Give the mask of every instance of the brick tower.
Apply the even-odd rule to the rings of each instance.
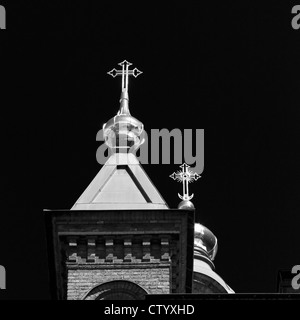
[[[122,61],[122,70],[113,69],[109,74],[122,76],[122,88],[119,112],[103,126],[103,138],[111,154],[93,180],[78,199],[70,210],[45,210],[51,290],[53,299],[84,300],[125,300],[144,299],[147,294],[193,293],[193,285],[196,292],[228,292],[220,279],[215,276],[212,262],[216,249],[212,240],[213,250],[206,244],[211,245],[210,234],[202,229],[195,234],[194,208],[185,203],[177,209],[170,209],[141,166],[134,152],[142,144],[143,124],[132,116],[129,111],[128,82],[128,75],[138,76],[141,72],[137,69],[129,70],[130,63]],[[194,261],[198,269],[193,273]],[[194,234],[196,243],[194,256]]]
[[[133,152],[142,142],[143,124],[129,113],[128,75],[136,76],[141,73],[138,69],[129,70],[129,63],[123,60],[121,71],[113,69],[110,75],[122,74],[122,89],[119,113],[104,125],[103,136],[111,155],[94,179],[82,194],[70,210],[45,211],[48,237],[50,276],[53,299],[143,299],[147,293],[188,293],[192,291],[194,212],[190,210],[170,209],[146,174]]]

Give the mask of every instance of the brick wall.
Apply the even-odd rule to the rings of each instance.
[[[52,286],[52,294],[54,299],[81,299],[93,288],[109,281],[115,281],[113,285],[125,281],[126,288],[111,287],[111,296],[107,295],[107,299],[117,292],[123,292],[129,298],[130,284],[137,283],[131,287],[135,293],[134,298],[138,298],[145,293],[144,289],[151,294],[185,293],[191,291],[192,283],[192,270],[194,222],[194,211],[173,209],[175,210],[149,210],[67,211],[55,211],[47,216],[47,235],[49,239],[50,274]],[[102,285],[100,290],[104,290]]]
[[[140,286],[149,293],[164,294],[170,293],[170,281],[171,277],[170,272],[170,264],[166,263],[165,265],[159,264],[146,263],[141,266],[125,266],[124,264],[116,265],[93,265],[93,267],[88,267],[71,265],[67,266],[68,270],[67,295],[67,300],[74,300],[81,299],[92,289],[96,286],[109,281],[120,280],[130,281]]]

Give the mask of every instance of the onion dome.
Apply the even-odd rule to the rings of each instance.
[[[206,227],[198,223],[195,223],[194,240],[194,255],[197,260],[197,258],[204,259],[209,259],[211,264],[214,259],[216,255],[218,247],[217,239],[215,235]]]
[[[120,104],[120,108],[116,116],[112,118],[106,123],[103,125],[103,129],[105,142],[111,149],[118,153],[125,152],[130,152],[131,150],[135,150],[145,141],[141,137],[143,130],[144,130],[143,123],[131,116],[129,109],[129,99],[128,92],[124,90],[121,95]]]

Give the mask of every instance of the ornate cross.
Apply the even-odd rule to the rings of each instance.
[[[113,69],[107,73],[113,77],[115,77],[119,75],[122,75],[122,91],[128,91],[128,77],[129,75],[133,75],[135,78],[141,74],[143,72],[135,68],[129,71],[128,67],[133,64],[125,60],[120,63],[117,64],[121,66],[122,66],[122,70]]]
[[[178,194],[179,198],[183,200],[191,200],[195,194],[189,195],[188,184],[199,179],[200,175],[194,172],[189,169],[190,166],[185,163],[184,163],[180,166],[182,169],[182,171],[177,171],[177,172],[170,175],[171,178],[178,181],[183,183],[183,195]]]

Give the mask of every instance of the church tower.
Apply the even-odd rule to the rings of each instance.
[[[144,299],[146,294],[160,294],[206,292],[231,292],[225,283],[214,271],[213,259],[216,253],[217,241],[213,234],[204,226],[194,223],[194,207],[185,197],[177,209],[170,209],[143,169],[134,152],[143,142],[143,124],[131,115],[129,108],[128,79],[130,75],[136,77],[141,73],[137,68],[129,70],[130,63],[125,60],[119,64],[122,70],[114,69],[108,73],[114,77],[118,75],[122,76],[122,86],[119,112],[103,126],[103,136],[106,144],[110,149],[110,156],[98,173],[70,210],[45,210],[51,290],[53,299],[84,300],[134,300]],[[184,184],[188,189],[188,183],[184,179]]]

